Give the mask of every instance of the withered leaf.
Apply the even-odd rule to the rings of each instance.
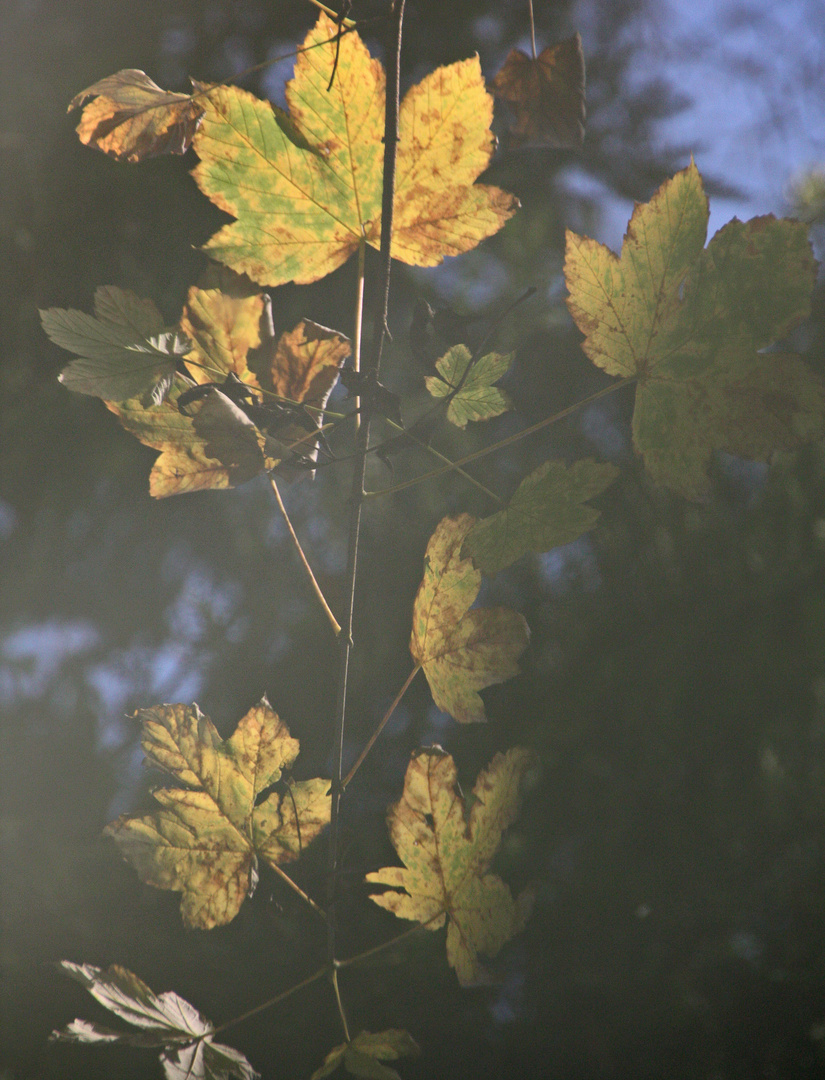
[[[580,147],[584,138],[585,100],[585,68],[581,39],[578,33],[570,38],[545,48],[535,60],[519,50],[512,50],[492,83],[495,95],[507,102],[514,114],[514,121],[510,129],[512,143],[516,146],[533,145],[555,148]]]
[[[463,986],[488,981],[479,954],[494,958],[504,943],[521,930],[531,910],[532,894],[527,890],[514,900],[508,886],[488,869],[503,834],[520,811],[520,783],[533,758],[527,750],[518,747],[496,756],[488,768],[478,776],[469,806],[460,793],[454,759],[438,747],[414,751],[406,774],[403,797],[389,811],[387,820],[391,840],[405,867],[386,867],[365,876],[368,882],[389,886],[386,892],[371,895],[373,901],[401,918],[417,921],[434,931],[447,922],[447,958]]]
[[[93,84],[75,96],[68,107],[68,112],[85,105],[77,131],[81,142],[94,147],[119,160],[134,163],[166,153],[183,154],[188,148],[205,112],[202,98],[162,90],[142,70],[124,69]]]
[[[247,713],[230,739],[223,741],[209,718],[194,705],[163,705],[138,712],[143,724],[142,746],[148,762],[168,772],[183,787],[163,787],[153,793],[162,810],[142,817],[121,816],[106,828],[143,880],[159,888],[182,892],[181,913],[186,926],[206,930],[232,921],[254,886],[258,857],[278,866],[295,860],[328,823],[330,811],[329,780],[289,781],[289,792],[273,791],[260,801],[260,796],[281,778],[297,757],[299,745],[264,699]]]

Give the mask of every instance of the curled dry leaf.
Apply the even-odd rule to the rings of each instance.
[[[295,860],[330,820],[329,780],[289,781],[289,792],[274,791],[261,798],[298,756],[299,745],[264,699],[247,713],[230,739],[222,741],[210,719],[194,705],[163,705],[138,712],[143,724],[142,746],[148,763],[164,770],[183,787],[164,787],[153,793],[162,810],[142,817],[123,815],[106,828],[143,880],[159,888],[182,892],[181,913],[186,926],[205,930],[230,922],[254,887],[258,857],[276,866]]]
[[[744,223],[734,219],[716,234],[705,249],[709,209],[700,174],[692,164],[664,184],[649,202],[635,207],[619,257],[599,243],[568,231],[564,270],[571,314],[585,337],[582,347],[593,362],[612,375],[636,379],[633,440],[651,476],[689,498],[701,498],[709,488],[707,472],[714,450],[765,461],[774,451],[791,450],[825,435],[825,384],[792,352],[765,349],[784,338],[808,313],[817,268],[804,224],[763,215]]]
[[[535,60],[519,50],[512,50],[491,84],[496,96],[508,103],[514,114],[514,121],[510,129],[513,146],[535,145],[556,148],[573,148],[581,146],[584,138],[585,103],[585,66],[580,34],[543,49]]]
[[[447,923],[447,958],[463,986],[489,981],[478,954],[494,957],[505,943],[522,929],[532,907],[532,894],[526,890],[515,901],[507,885],[488,869],[504,832],[519,813],[521,781],[533,758],[523,747],[499,754],[477,778],[468,807],[459,790],[454,759],[438,747],[415,751],[408,766],[402,799],[390,809],[387,820],[390,838],[405,867],[386,867],[365,876],[368,882],[389,886],[385,892],[371,895],[374,902],[402,918],[418,921],[433,931]]]
[[[190,145],[204,113],[203,98],[161,90],[142,70],[124,69],[93,84],[75,96],[68,107],[68,112],[85,104],[80,122],[76,129],[81,142],[98,149],[118,160],[134,163],[166,153],[183,154]]]

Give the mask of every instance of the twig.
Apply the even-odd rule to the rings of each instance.
[[[631,376],[610,385],[550,416],[496,443],[457,460],[449,465],[392,486],[364,493],[364,499],[370,499],[394,493],[436,478],[470,462],[478,460],[496,451],[512,444],[553,424],[570,415],[579,409],[613,393],[635,381],[637,377]]]
[[[421,669],[421,665],[416,665],[410,673],[380,722],[342,783],[342,789],[346,789],[368,754],[397,707],[417,673]]]
[[[323,909],[290,878],[281,868],[276,865],[271,863],[266,864],[282,879],[284,883],[296,893],[317,914],[325,921],[327,917]]]
[[[337,919],[336,915],[343,749],[346,717],[348,673],[351,648],[359,542],[370,428],[374,404],[370,396],[365,398],[361,425],[357,434],[357,452],[351,491],[347,578],[347,612],[342,635],[333,749],[333,773],[329,848],[328,917],[327,953],[330,966],[335,965]],[[386,333],[391,265],[391,248],[398,125],[399,79],[404,0],[392,0],[386,88],[381,233],[379,268],[379,284],[371,352],[366,374],[374,379],[378,378]]]
[[[306,557],[291,522],[281,496],[276,480],[270,475],[270,483],[286,525],[314,592],[328,619],[336,636],[340,635],[341,627],[331,610],[328,604]]]
[[[209,1034],[214,1035],[240,1023],[279,1003],[325,976],[328,972],[328,967],[324,966],[305,979],[244,1013],[216,1027]]]

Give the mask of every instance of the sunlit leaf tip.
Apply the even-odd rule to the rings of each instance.
[[[213,1026],[187,1001],[172,991],[156,994],[140,979],[126,968],[116,965],[103,969],[92,965],[61,961],[57,966],[62,972],[82,984],[99,1003],[130,1025],[132,1030],[119,1030],[106,1027],[95,1022],[78,1019],[51,1035],[53,1041],[93,1044],[110,1044],[159,1049],[166,1080],[255,1080],[259,1076],[240,1052],[231,1047],[212,1042]]]
[[[694,163],[664,183],[649,203],[635,207],[619,257],[601,244],[568,232],[564,273],[569,291],[568,308],[585,337],[582,347],[592,361],[611,374],[636,380],[633,441],[651,476],[689,498],[704,497],[709,487],[708,471],[714,451],[722,450],[748,458],[767,461],[775,451],[792,450],[825,435],[825,387],[796,354],[776,346],[807,316],[817,267],[803,223],[763,215],[744,223],[734,219],[705,244],[709,209],[699,172]]]
[[[437,747],[413,752],[407,771],[402,799],[389,809],[387,821],[391,839],[404,867],[386,867],[366,875],[367,882],[388,886],[384,892],[372,894],[373,901],[401,918],[416,921],[433,931],[447,923],[447,958],[463,986],[490,981],[479,955],[495,958],[502,946],[523,928],[532,906],[532,894],[528,889],[514,899],[508,886],[488,869],[504,833],[520,812],[522,780],[535,761],[530,751],[517,747],[497,756],[478,776],[471,799],[465,802],[458,787],[456,767],[452,757]]]
[[[69,104],[68,112],[83,106],[81,120],[76,129],[81,142],[98,149],[120,161],[134,163],[165,153],[183,154],[189,147],[203,115],[204,105],[201,98],[162,90],[142,70],[124,69],[93,84],[75,96]]]
[[[271,790],[295,760],[300,746],[264,699],[243,717],[231,738],[223,741],[209,718],[194,705],[161,705],[138,713],[143,725],[142,746],[148,763],[161,768],[183,787],[164,787],[153,792],[161,810],[142,817],[122,816],[105,828],[144,881],[159,888],[182,892],[181,913],[187,927],[207,929],[230,922],[254,887],[258,858],[279,866],[295,860],[330,820],[329,780],[288,781],[288,789]]]
[[[481,587],[481,573],[469,559],[461,556],[462,544],[476,521],[469,514],[443,518],[430,540],[426,551],[424,576],[415,599],[410,647],[413,658],[424,670],[436,705],[462,723],[486,720],[485,708],[478,691],[519,673],[517,659],[529,643],[529,629],[522,615],[504,606],[471,609]]]
[[[468,533],[461,549],[462,556],[473,560],[474,564],[486,574],[494,575],[528,552],[540,553],[573,541],[592,528],[599,517],[599,511],[587,502],[602,493],[620,474],[614,465],[581,459],[569,467],[560,461],[547,461],[523,480],[505,508],[489,517],[478,521]]]

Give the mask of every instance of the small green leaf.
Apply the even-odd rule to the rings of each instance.
[[[429,376],[425,379],[426,388],[433,397],[446,398],[456,387],[460,388],[448,405],[447,418],[458,427],[465,428],[468,421],[482,421],[500,415],[512,408],[512,402],[506,392],[492,385],[505,375],[512,363],[513,354],[506,355],[491,353],[481,357],[464,378],[471,357],[470,350],[464,345],[460,344],[451,348],[435,365],[441,377]]]
[[[53,343],[81,357],[66,366],[59,379],[70,390],[117,402],[137,397],[148,403],[160,404],[174,379],[178,358],[189,351],[191,344],[184,335],[164,328],[162,317],[153,303],[125,290],[109,286],[98,288],[95,297],[95,312],[93,316],[77,310],[53,308],[41,311],[42,326]]]
[[[523,480],[507,507],[495,514],[476,523],[465,539],[461,553],[463,557],[470,557],[478,568],[488,575],[494,575],[528,551],[543,552],[573,541],[593,527],[600,513],[586,501],[597,496],[611,484],[619,472],[614,466],[585,459],[568,468],[562,461],[547,461]]]
[[[321,1080],[332,1073],[341,1065],[352,1075],[367,1080],[400,1080],[398,1072],[380,1063],[386,1060],[395,1060],[403,1056],[418,1056],[420,1049],[410,1034],[402,1029],[388,1029],[379,1033],[361,1032],[351,1042],[338,1045],[328,1053],[322,1066],[313,1073],[311,1080]]]

